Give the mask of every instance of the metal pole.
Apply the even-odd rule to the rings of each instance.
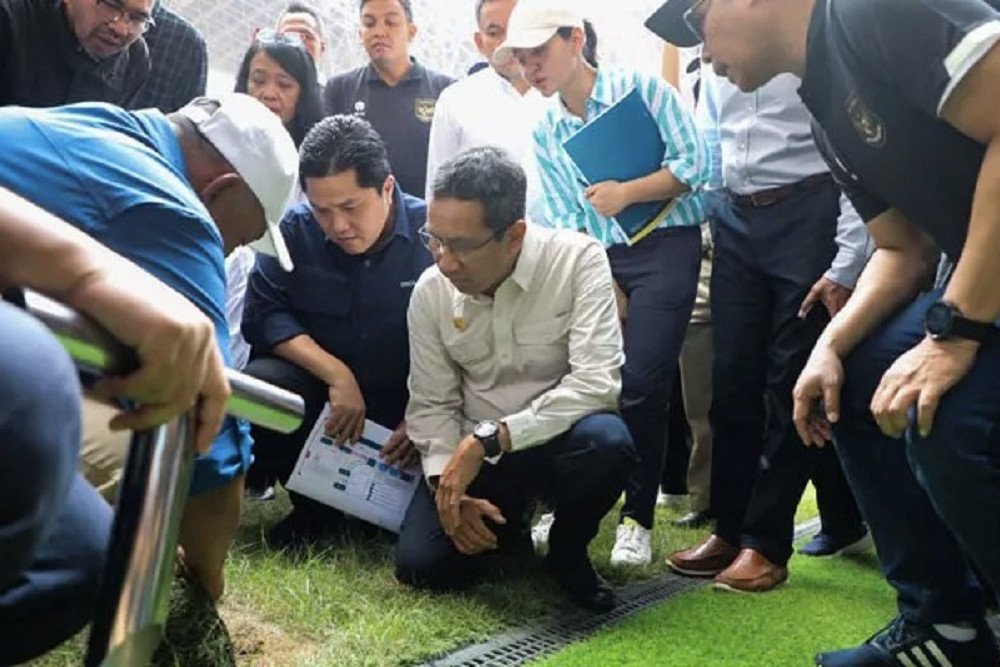
[[[161,639],[168,609],[180,521],[189,488],[193,459],[194,412],[190,412],[160,427],[132,434],[100,597],[91,631],[85,664],[89,667],[132,667],[148,664]],[[45,324],[62,343],[81,370],[94,375],[122,374],[137,366],[135,355],[94,323],[61,304],[36,293],[24,291],[26,309]],[[300,426],[305,412],[302,397],[229,369],[227,375],[232,391],[227,407],[227,414],[288,434]]]
[[[134,354],[104,331],[101,327],[60,303],[35,292],[24,290],[26,310],[46,325],[65,347],[80,369],[95,375],[120,374],[137,365]],[[227,375],[232,391],[227,406],[227,414],[244,419],[253,424],[284,433],[291,433],[300,426],[304,412],[304,404],[300,396],[228,368]]]

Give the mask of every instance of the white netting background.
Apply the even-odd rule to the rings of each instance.
[[[167,5],[193,22],[204,34],[209,46],[211,72],[210,89],[218,91],[231,89],[239,61],[255,30],[261,27],[272,27],[287,0],[164,0]],[[459,77],[478,57],[472,42],[475,0],[411,0],[419,32],[412,49],[413,55],[432,68]],[[651,72],[659,72],[661,45],[657,39],[642,26],[642,22],[662,0],[579,0],[598,29],[600,55],[607,62]],[[328,49],[324,72],[326,76],[362,65],[365,57],[358,40],[358,0],[313,0],[324,13]]]

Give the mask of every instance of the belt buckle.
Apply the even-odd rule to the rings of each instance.
[[[777,193],[772,190],[766,190],[764,191],[756,192],[749,195],[751,203],[755,208],[765,208],[774,204],[779,198]]]

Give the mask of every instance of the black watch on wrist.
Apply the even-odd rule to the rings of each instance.
[[[473,430],[473,435],[482,445],[484,449],[486,458],[492,458],[500,455],[502,451],[500,440],[500,428],[497,421],[489,420],[485,420],[477,423]]]
[[[933,340],[944,341],[959,338],[976,341],[984,344],[993,342],[1000,339],[1000,330],[991,323],[980,322],[966,318],[955,305],[943,300],[931,305],[926,312],[924,320],[925,331]]]

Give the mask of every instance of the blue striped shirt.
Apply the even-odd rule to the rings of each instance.
[[[574,229],[590,234],[607,246],[627,242],[626,236],[614,221],[598,213],[586,199],[581,185],[582,175],[562,145],[565,140],[636,87],[658,124],[665,146],[662,166],[670,171],[676,179],[688,185],[692,190],[677,198],[677,206],[662,221],[660,227],[699,225],[705,220],[704,206],[700,189],[709,182],[711,174],[711,157],[704,140],[696,128],[692,115],[683,108],[673,88],[664,80],[649,75],[598,68],[594,87],[587,102],[583,119],[571,114],[563,104],[554,105],[546,114],[534,131],[534,143],[544,196],[545,220],[534,221],[550,227]]]

